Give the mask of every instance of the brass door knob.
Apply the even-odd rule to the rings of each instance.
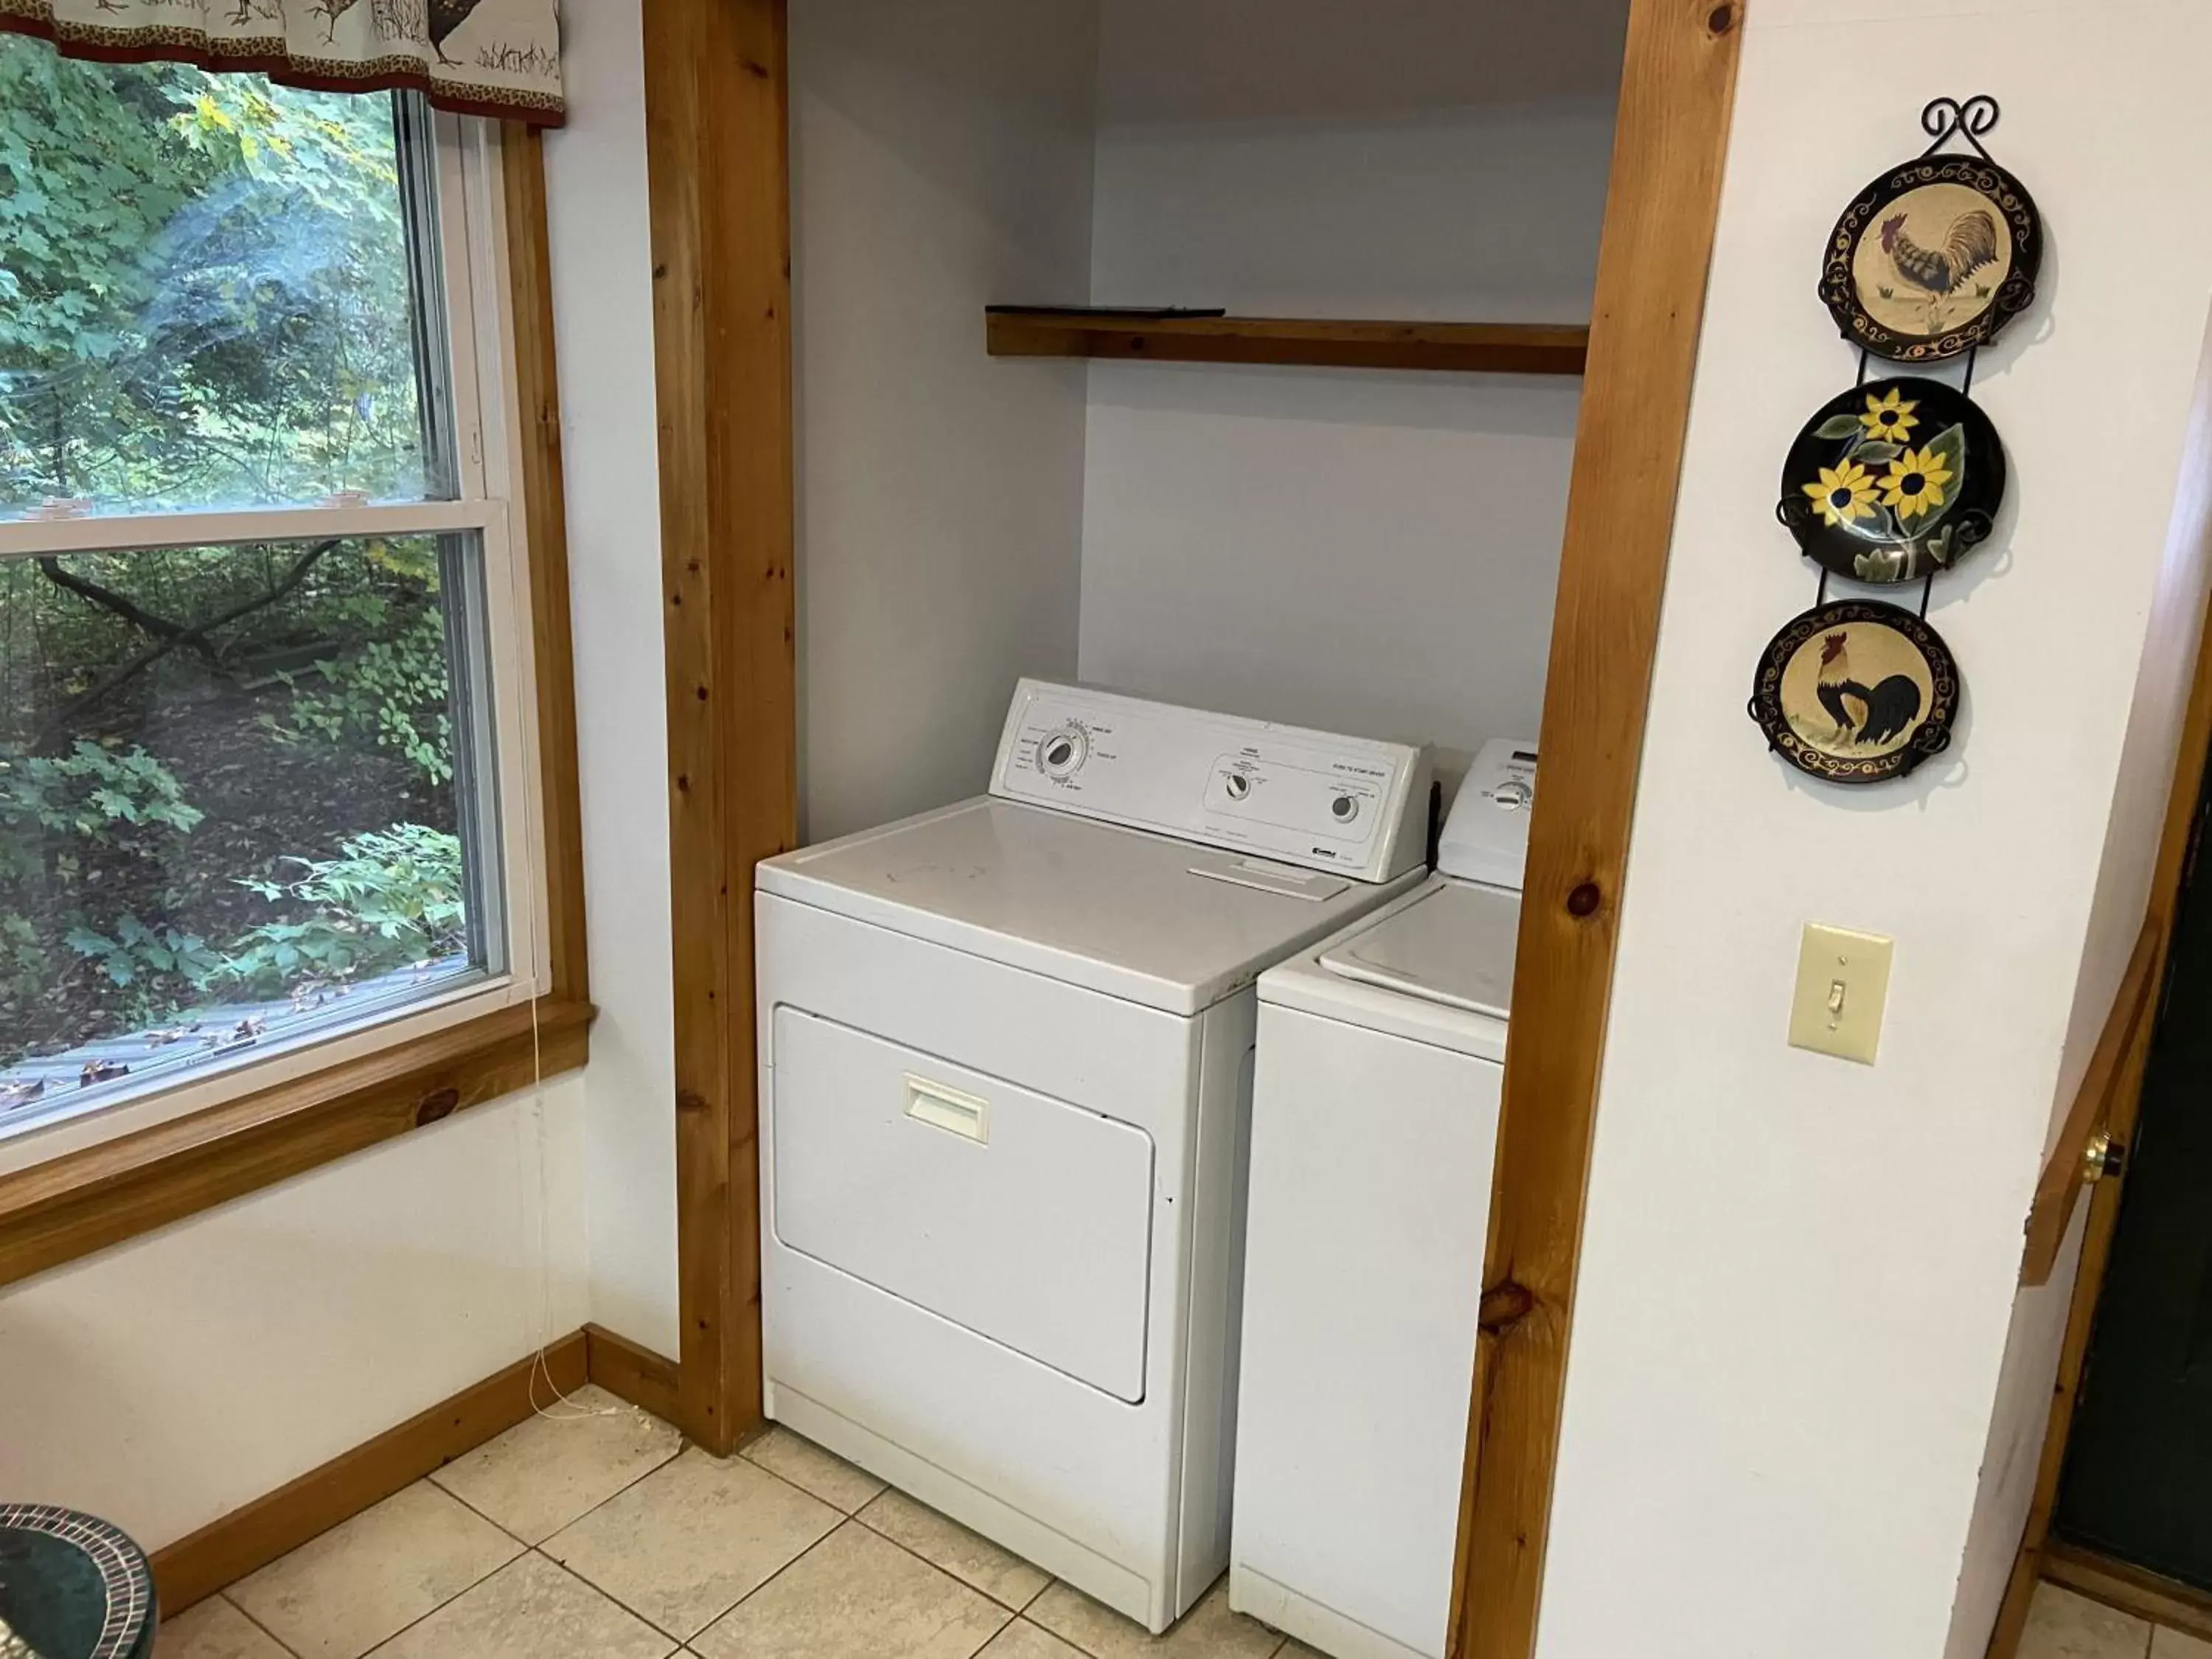
[[[2084,1148],[2082,1178],[2085,1182],[2092,1183],[2118,1176],[2125,1166],[2126,1148],[2107,1132],[2100,1131],[2088,1140]]]

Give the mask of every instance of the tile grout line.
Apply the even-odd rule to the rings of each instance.
[[[1019,1606],[1014,1606],[967,1580],[866,1520],[862,1514],[856,1510],[847,1517],[874,1536],[893,1546],[963,1587],[983,1597],[995,1606],[1006,1610],[1015,1618],[1021,1618],[1054,1584],[1062,1582],[1057,1577],[972,1529],[963,1528],[985,1544],[1001,1552],[1021,1565],[1044,1574],[1044,1583]],[[939,1511],[930,1510],[931,1513],[955,1526],[963,1524]],[[910,1501],[926,1509],[920,1500],[902,1492]],[[887,1492],[899,1489],[886,1486]]]
[[[592,1504],[584,1510],[555,1528],[544,1541],[548,1541],[591,1514],[674,1462],[692,1443],[678,1431],[677,1449],[626,1482],[615,1492]],[[460,1494],[446,1486],[436,1477],[460,1460],[456,1458],[440,1465],[439,1468],[420,1477],[421,1480],[429,1483],[514,1540],[526,1550],[537,1550],[539,1545],[524,1538],[478,1508]],[[626,1407],[627,1409],[673,1431],[674,1426],[636,1407]],[[558,1421],[562,1419],[544,1419],[549,1421]],[[571,1420],[580,1421],[590,1419],[578,1419]]]
[[[641,1622],[653,1631],[677,1643],[679,1649],[687,1645],[687,1638],[678,1636],[605,1587],[586,1577],[578,1570],[554,1557],[539,1547],[532,1547],[526,1553],[537,1555],[557,1570],[574,1579],[586,1589]]]
[[[1003,1634],[1006,1628],[1021,1619],[1027,1607],[1034,1605],[1058,1580],[1056,1577],[1047,1573],[1044,1583],[1021,1607],[1016,1607],[963,1579],[896,1539],[883,1532],[863,1518],[861,1512],[889,1492],[898,1490],[887,1482],[881,1484],[878,1488],[857,1507],[850,1510],[814,1491],[811,1490],[750,1455],[748,1446],[732,1453],[728,1460],[708,1459],[713,1462],[734,1462],[741,1460],[750,1468],[796,1492],[822,1504],[837,1516],[837,1522],[753,1588],[728,1606],[719,1610],[702,1626],[689,1638],[679,1637],[622,1600],[609,1590],[552,1556],[540,1545],[525,1545],[526,1550],[541,1554],[593,1590],[642,1620],[656,1632],[667,1636],[688,1650],[690,1644],[754,1597],[765,1590],[849,1523],[856,1525],[871,1536],[887,1543],[951,1583],[981,1597],[992,1607],[1006,1613],[1008,1616],[981,1645],[986,1646]],[[637,1485],[668,1466],[676,1460],[672,1457],[657,1465],[630,1483],[630,1487]],[[593,1510],[586,1510],[548,1537],[544,1542],[550,1543],[562,1533],[578,1524]],[[677,1455],[680,1456],[682,1449],[696,1449],[696,1446],[686,1439]],[[762,1436],[748,1445],[760,1444],[767,1437]],[[611,1502],[621,1493],[617,1492],[601,1503]],[[1094,1656],[1086,1656],[1086,1659],[1095,1659]],[[602,1504],[594,1504],[592,1510],[599,1508]],[[1036,1564],[1024,1562],[1034,1568]],[[813,1442],[803,1442],[811,1447]],[[629,1491],[629,1486],[625,1486],[623,1491]],[[952,1517],[942,1517],[951,1522]],[[1023,1558],[1012,1557],[1018,1561]]]
[[[579,1572],[539,1550],[534,1549],[530,1553],[538,1554],[556,1570],[572,1580],[588,1593],[596,1595],[636,1619],[650,1631],[675,1643],[676,1647],[667,1659],[674,1659],[675,1653],[688,1650],[688,1640],[676,1636],[584,1577]],[[702,1626],[701,1633],[708,1626]]]
[[[289,1659],[301,1659],[297,1652],[252,1615],[248,1610],[229,1595],[227,1587],[216,1593],[215,1598],[230,1606],[254,1628],[268,1638]]]
[[[696,1641],[784,1576],[849,1523],[854,1523],[852,1516],[831,1504],[830,1508],[842,1517],[837,1524],[829,1529],[728,1607],[717,1614],[690,1639]]]
[[[488,1516],[483,1516],[454,1494],[447,1492],[441,1486],[436,1486],[438,1491],[492,1527],[505,1539],[518,1545],[520,1553],[507,1560],[500,1563],[459,1589],[441,1599],[434,1606],[384,1637],[378,1639],[359,1659],[371,1659],[371,1656],[380,1650],[399,1637],[489,1580],[526,1554],[532,1553],[532,1548]],[[268,1631],[240,1603],[228,1594],[230,1587],[226,1587],[219,1594],[247,1617],[250,1621],[276,1642],[292,1659],[301,1659],[295,1650],[289,1648],[272,1632]],[[418,1481],[413,1484],[434,1484],[428,1475],[418,1477]]]

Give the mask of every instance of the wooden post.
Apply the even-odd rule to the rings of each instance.
[[[1630,827],[1735,83],[1742,13],[1741,0],[1632,0],[1542,722],[1544,783],[1534,811],[1521,921],[1449,1630],[1454,1659],[1528,1659],[1533,1652],[1556,1464],[1569,1334]]]
[[[681,1427],[709,1452],[726,1454],[762,1421],[751,878],[756,862],[795,844],[796,794],[787,16],[783,0],[644,0],[643,19],[670,757],[676,1060]]]

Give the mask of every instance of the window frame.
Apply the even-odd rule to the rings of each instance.
[[[386,505],[283,507],[0,522],[0,556],[334,535],[474,532],[483,536],[507,946],[507,969],[355,1026],[326,1032],[72,1116],[27,1127],[0,1144],[0,1286],[586,1063],[591,1016],[586,963],[573,678],[542,137],[525,125],[438,113],[434,125],[457,458],[457,500]]]

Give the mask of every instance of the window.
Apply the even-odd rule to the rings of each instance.
[[[179,64],[109,65],[63,59],[43,42],[0,34],[0,1139],[100,1107],[234,1091],[242,1065],[375,1029],[397,1037],[532,996],[542,984],[544,893],[531,873],[534,765],[526,576],[508,476],[514,445],[495,129],[429,112],[416,95],[313,93]]]

